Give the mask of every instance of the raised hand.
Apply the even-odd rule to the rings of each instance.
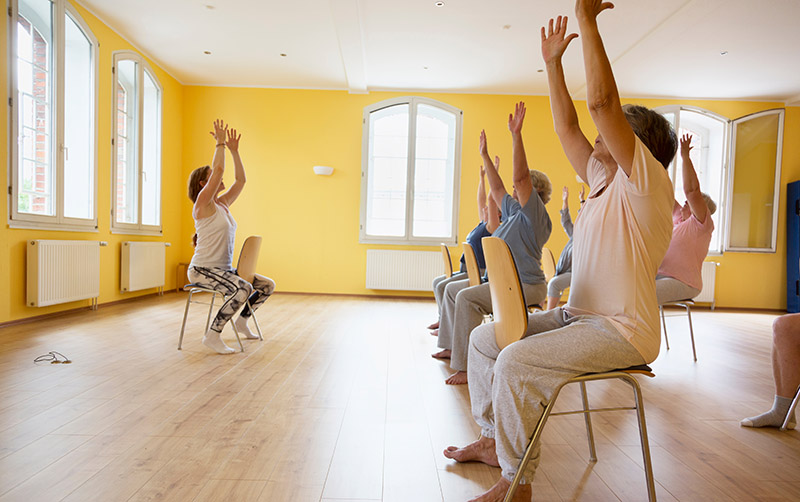
[[[526,110],[524,102],[518,102],[515,107],[515,111],[513,115],[509,114],[508,127],[512,134],[520,134],[522,127]]]
[[[213,126],[215,130],[209,133],[214,137],[218,145],[220,144],[224,144],[226,140],[226,134],[228,127],[222,119],[215,120]]]
[[[575,8],[576,16],[580,19],[595,19],[604,10],[614,8],[614,4],[610,2],[604,2],[600,0],[576,0],[576,4]]]
[[[485,130],[482,130],[480,134],[479,145],[479,149],[481,156],[486,155],[488,155],[488,151],[487,140],[485,132]]]
[[[562,201],[567,202],[568,200],[569,195],[569,191],[567,186],[564,186],[562,190]]]
[[[547,31],[545,31],[545,27],[541,27],[542,54],[545,64],[560,61],[567,47],[572,40],[578,37],[577,33],[567,35],[567,16],[558,16],[557,20],[550,19]]]
[[[685,133],[680,139],[680,149],[682,157],[688,156],[690,151],[693,147],[691,146],[692,138],[691,134]]]
[[[227,131],[227,139],[226,144],[228,148],[232,153],[238,151],[239,141],[242,134],[237,134],[237,130],[232,128]]]

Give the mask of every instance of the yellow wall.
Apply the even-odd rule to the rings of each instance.
[[[233,210],[239,223],[239,240],[252,233],[266,237],[259,268],[276,280],[280,291],[370,294],[386,294],[364,289],[366,249],[391,247],[358,244],[362,131],[362,110],[367,105],[404,94],[375,92],[365,95],[352,95],[345,92],[235,88],[189,87],[185,88],[184,176],[197,166],[210,163],[214,143],[207,133],[214,118],[223,117],[243,132],[241,151],[248,174],[248,186]],[[459,236],[462,240],[477,221],[475,194],[477,188],[478,138],[481,128],[486,128],[490,152],[501,156],[501,173],[510,187],[510,136],[505,123],[515,101],[523,98],[528,105],[524,135],[530,167],[544,170],[554,184],[553,199],[548,205],[554,229],[548,245],[557,257],[567,239],[559,224],[560,188],[565,185],[571,188],[573,212],[579,186],[554,134],[548,97],[453,94],[421,94],[464,110]],[[748,254],[732,253],[708,258],[723,265],[718,269],[717,306],[785,309],[785,220],[782,200],[777,254]],[[704,108],[731,118],[783,105],[772,103],[711,101],[627,100],[651,107],[680,103]],[[782,183],[800,177],[800,152],[788,139],[800,135],[800,108],[789,108],[786,115]],[[576,103],[584,130],[593,138],[594,130],[584,102]],[[188,199],[184,200],[184,240],[188,240],[193,230]],[[315,176],[310,168],[318,164],[336,167],[332,177]],[[191,257],[191,248],[184,248],[184,259]],[[452,248],[451,253],[457,257],[461,251]]]
[[[391,247],[358,244],[362,123],[363,107],[403,93],[373,93],[358,96],[336,91],[282,90],[183,86],[153,64],[163,88],[163,239],[110,234],[111,178],[111,52],[133,47],[89,13],[77,7],[100,41],[99,154],[99,233],[50,232],[0,228],[0,323],[88,305],[85,301],[44,308],[25,307],[25,241],[36,238],[105,240],[111,245],[101,249],[101,304],[135,296],[119,292],[120,241],[127,240],[159,240],[173,243],[167,250],[167,288],[174,286],[175,264],[191,259],[193,225],[185,181],[193,168],[210,163],[214,144],[208,133],[214,118],[222,117],[243,132],[241,151],[248,174],[248,186],[232,210],[239,223],[237,247],[251,233],[265,236],[259,269],[276,280],[279,291],[363,294],[398,294],[364,289],[366,249]],[[523,98],[528,106],[524,135],[530,166],[547,172],[554,185],[553,199],[548,205],[554,228],[548,245],[557,256],[567,239],[559,224],[560,188],[570,186],[574,211],[578,183],[554,135],[547,97],[421,93],[464,110],[459,225],[459,238],[463,239],[476,222],[475,193],[477,188],[478,136],[482,127],[487,130],[490,152],[501,156],[501,173],[510,186],[510,141],[506,120],[516,101]],[[785,183],[800,178],[800,144],[790,141],[800,135],[800,107],[788,108],[785,121],[777,254],[733,253],[708,258],[721,263],[717,280],[717,306],[785,309]],[[782,105],[773,103],[716,101],[627,100],[651,107],[679,103],[698,106],[731,118]],[[3,100],[7,100],[7,51],[0,51],[0,84]],[[593,137],[594,129],[583,102],[577,102],[578,114],[588,136]],[[1,175],[7,179],[8,159],[7,141],[0,141]],[[314,176],[312,165],[331,165],[337,170],[332,177]],[[7,138],[8,111],[0,124],[0,137]],[[4,196],[0,217],[7,221],[8,196]],[[7,23],[0,23],[0,40],[7,40]],[[232,169],[228,170],[226,182],[232,182]]]
[[[99,41],[99,109],[97,126],[98,130],[98,232],[66,232],[14,229],[7,228],[8,194],[3,195],[0,213],[3,223],[0,229],[0,323],[90,305],[88,300],[40,308],[26,307],[25,302],[25,281],[26,241],[30,239],[52,239],[97,240],[109,242],[108,247],[101,247],[101,278],[99,302],[104,303],[130,298],[143,294],[151,293],[155,290],[124,294],[120,293],[120,258],[121,242],[127,240],[139,240],[171,242],[173,246],[167,248],[167,271],[173,271],[181,255],[180,242],[183,235],[182,228],[181,207],[176,187],[183,184],[180,132],[183,126],[183,86],[151,61],[150,62],[163,88],[162,209],[164,237],[146,237],[110,233],[111,189],[112,86],[111,73],[112,52],[120,50],[136,50],[132,46],[104,24],[80,6],[75,6]],[[0,25],[0,38],[3,42],[3,49],[0,53],[0,84],[3,104],[8,101],[7,22]],[[7,141],[8,106],[4,106],[5,116],[0,125],[0,154],[3,161],[0,165],[0,178],[8,179],[9,155]],[[167,273],[167,287],[174,287],[174,273]]]

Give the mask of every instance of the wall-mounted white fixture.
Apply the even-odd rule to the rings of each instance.
[[[329,166],[313,166],[314,173],[318,175],[323,175],[327,176],[332,174],[334,172],[334,168]]]

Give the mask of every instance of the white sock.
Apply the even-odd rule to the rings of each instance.
[[[236,350],[228,346],[221,340],[219,333],[211,329],[209,329],[202,341],[203,344],[220,354],[232,354]]]
[[[240,315],[234,322],[235,325],[239,333],[248,339],[259,339],[258,335],[251,332],[247,324],[249,317],[244,317]]]
[[[740,421],[740,425],[746,427],[781,427],[783,424],[792,401],[792,399],[779,396],[776,395],[774,401],[772,409],[760,415],[752,417],[746,418]],[[786,427],[792,429],[796,426],[796,421],[794,413]]]

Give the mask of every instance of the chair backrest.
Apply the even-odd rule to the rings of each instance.
[[[556,275],[556,263],[552,251],[546,247],[542,247],[542,266],[545,277],[545,281],[548,282]]]
[[[244,242],[240,253],[237,265],[237,274],[248,282],[252,283],[254,278],[259,253],[262,242],[262,236],[249,236]]]
[[[441,247],[444,265],[445,276],[449,278],[453,275],[453,266],[449,251],[447,245],[441,242]]]
[[[489,282],[493,309],[495,335],[498,346],[501,350],[512,343],[522,338],[526,331],[528,322],[527,311],[518,272],[513,257],[507,244],[502,239],[495,237],[484,237],[482,240],[487,269],[490,278]]]
[[[472,247],[468,242],[464,242],[463,245],[466,268],[469,282],[469,286],[473,286],[480,285],[481,283],[480,271],[474,251]]]

